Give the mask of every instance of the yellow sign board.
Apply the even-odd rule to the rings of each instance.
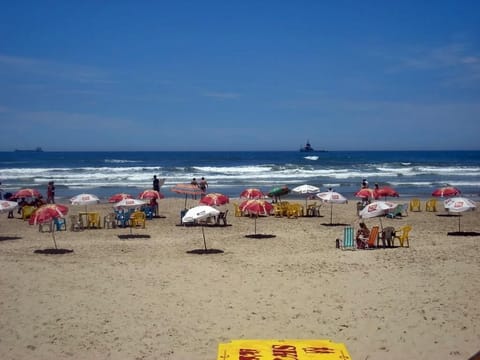
[[[219,344],[217,360],[320,360],[336,359],[345,360],[352,360],[344,344],[340,343],[335,343],[329,340],[301,339],[277,340],[253,340],[233,340],[229,343]]]

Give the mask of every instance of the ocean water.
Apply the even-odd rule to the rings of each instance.
[[[359,188],[363,178],[367,178],[372,188],[375,183],[392,186],[399,192],[401,198],[421,197],[428,198],[434,189],[448,184],[458,187],[464,196],[476,199],[480,198],[480,151],[382,151],[369,152],[359,151],[343,152],[339,151],[308,153],[293,151],[260,152],[246,151],[242,152],[43,152],[39,153],[9,152],[0,152],[0,175],[1,187],[4,192],[12,192],[25,187],[34,187],[46,194],[47,182],[53,180],[56,186],[56,199],[65,201],[79,193],[93,193],[105,200],[114,193],[127,192],[135,196],[141,191],[152,186],[153,174],[166,180],[160,191],[168,197],[182,197],[169,190],[174,184],[189,182],[194,178],[206,177],[210,192],[220,192],[237,198],[244,188],[255,187],[267,192],[275,186],[286,185],[291,188],[303,184],[319,186],[323,191],[332,188],[350,199],[355,199],[354,194]]]

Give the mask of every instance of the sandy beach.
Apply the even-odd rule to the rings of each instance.
[[[223,252],[199,255],[188,252],[203,248],[202,228],[197,226],[179,226],[184,200],[168,198],[160,201],[160,218],[148,220],[145,229],[133,229],[132,234],[149,236],[121,240],[117,235],[129,235],[129,229],[94,229],[77,232],[65,231],[55,233],[58,246],[74,252],[61,255],[38,254],[33,251],[53,247],[51,234],[41,232],[18,217],[9,220],[4,212],[0,217],[0,359],[127,359],[216,360],[218,344],[235,339],[328,339],[345,344],[353,359],[467,359],[480,350],[480,236],[447,236],[458,229],[458,217],[446,216],[442,208],[437,212],[412,212],[400,219],[382,219],[382,225],[398,228],[406,224],[412,225],[409,248],[344,251],[335,248],[335,239],[342,237],[343,226],[325,226],[330,220],[330,205],[321,207],[321,217],[295,218],[262,217],[257,220],[257,233],[276,235],[263,239],[245,238],[254,231],[254,220],[247,217],[235,217],[232,202],[229,206],[228,227],[204,227],[208,247]],[[355,201],[333,207],[333,223],[358,225]],[[462,230],[480,232],[480,215],[479,210],[461,215]],[[111,211],[111,204],[100,204],[88,207],[105,215]],[[378,218],[365,220],[369,227],[381,224]],[[76,214],[84,208],[69,205],[69,214]],[[198,203],[189,200],[190,207]]]

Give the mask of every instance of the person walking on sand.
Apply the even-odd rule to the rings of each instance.
[[[155,174],[153,177],[153,190],[160,192],[160,189],[159,180]]]
[[[205,194],[208,187],[208,184],[204,177],[202,177],[198,184],[203,193]]]
[[[54,181],[50,181],[48,184],[47,191],[47,203],[50,204],[54,204],[55,202],[54,198],[55,196],[55,190]]]

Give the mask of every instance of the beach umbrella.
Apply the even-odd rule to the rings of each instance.
[[[307,208],[307,204],[308,198],[311,195],[316,194],[320,192],[320,188],[312,185],[306,184],[295,187],[291,191],[305,196],[305,208]]]
[[[355,193],[355,197],[365,198],[368,199],[378,199],[379,196],[377,194],[374,189],[367,188],[363,188],[361,189]]]
[[[243,213],[247,213],[251,215],[255,215],[254,217],[255,219],[254,232],[256,235],[256,221],[258,216],[266,216],[270,215],[273,209],[273,205],[268,202],[264,200],[256,199],[251,199],[243,202],[238,206]]]
[[[0,203],[0,212],[8,212],[12,211],[18,207],[18,203],[16,202],[4,200],[1,200]]]
[[[359,213],[359,217],[363,219],[378,217],[380,217],[380,223],[383,230],[383,225],[381,219],[385,215],[392,210],[398,205],[392,202],[384,201],[375,201],[365,206]]]
[[[456,196],[460,194],[461,192],[458,188],[451,186],[447,186],[439,188],[435,189],[432,193],[432,196],[439,197],[445,197]]]
[[[211,206],[221,206],[226,204],[229,203],[229,197],[223,194],[219,193],[209,193],[201,198],[200,201],[201,204]]]
[[[326,192],[322,192],[317,194],[316,196],[326,203],[329,203],[331,208],[330,224],[334,223],[333,222],[333,204],[344,204],[348,202],[348,200],[341,194],[337,192],[333,191],[328,191]]]
[[[452,198],[446,199],[444,202],[444,206],[445,208],[448,212],[457,213],[473,210],[475,210],[476,206],[475,202],[469,199],[462,197],[454,197]],[[459,233],[461,230],[461,226],[460,222],[461,216],[459,216],[458,219]]]
[[[74,205],[81,205],[85,206],[85,213],[88,213],[88,205],[97,204],[100,202],[99,198],[95,195],[91,194],[83,193],[75,196],[70,199],[71,204]]]
[[[220,213],[220,211],[210,206],[205,205],[202,205],[191,208],[185,214],[182,219],[182,223],[192,223],[200,220],[204,220],[210,217],[218,216]],[[202,232],[204,244],[205,251],[207,251],[207,248],[203,223],[201,227],[202,228]]]
[[[284,186],[280,186],[272,188],[267,195],[270,197],[280,200],[280,197],[286,195],[290,193],[290,189],[285,185]]]
[[[143,200],[130,198],[126,198],[117,202],[112,206],[117,209],[122,208],[135,208],[140,207],[146,204],[147,203]]]
[[[88,205],[97,204],[101,201],[99,199],[96,195],[83,193],[75,196],[70,199],[71,204],[74,205],[83,205],[87,206]]]
[[[177,184],[170,189],[171,191],[176,193],[179,194],[184,194],[185,196],[185,203],[184,208],[186,209],[188,195],[191,195],[196,197],[197,195],[201,195],[203,194],[202,190],[198,187],[198,185],[187,183],[179,183],[181,184]]]
[[[111,196],[108,201],[110,203],[116,203],[124,199],[129,199],[133,198],[133,196],[129,194],[125,193],[118,193]]]
[[[29,219],[29,225],[36,225],[48,223],[55,219],[64,218],[68,212],[68,207],[64,205],[58,204],[46,204],[38,208],[34,211]],[[54,244],[56,250],[57,246],[55,239],[55,227],[52,227],[52,237]]]
[[[42,196],[40,192],[38,190],[29,188],[24,188],[14,193],[11,199],[29,198],[41,198]]]
[[[139,200],[140,199],[145,200],[158,199],[162,199],[166,197],[161,193],[160,192],[155,190],[148,189],[143,191],[138,195]]]
[[[251,199],[260,199],[265,197],[265,195],[260,189],[256,188],[246,188],[248,189],[244,189],[240,194],[240,198]]]
[[[383,186],[379,188],[374,190],[377,196],[377,198],[382,197],[399,197],[399,196],[398,192],[394,189],[388,186]]]

